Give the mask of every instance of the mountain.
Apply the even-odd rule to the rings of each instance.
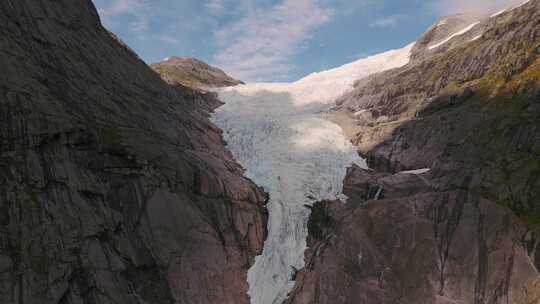
[[[175,56],[173,57],[167,58],[160,62],[151,65],[152,68],[167,82],[171,84],[180,84],[188,87],[197,88],[226,87],[243,84],[243,82],[232,78],[219,69],[211,66],[201,61],[191,57],[179,57]]]
[[[147,65],[122,41],[102,27],[95,7],[90,0],[6,0],[0,4],[0,270],[0,303],[92,304],[96,303],[299,304],[537,304],[540,299],[540,0],[533,0],[494,14],[460,14],[441,18],[413,44],[308,76],[293,83],[262,83],[233,86],[239,82],[195,59],[175,57],[160,63],[159,74]]]
[[[97,12],[91,1],[5,0],[0,5],[0,195],[0,304],[40,303],[63,304],[88,303],[235,303],[248,303],[246,273],[255,256],[261,252],[266,232],[265,192],[243,176],[243,170],[224,147],[220,131],[208,120],[210,108],[220,104],[213,95],[166,83],[128,48],[101,26]]]
[[[540,303],[540,224],[539,217],[540,165],[540,1],[531,0],[518,7],[495,14],[461,22],[449,32],[443,28],[452,22],[439,21],[413,46],[408,65],[360,79],[352,90],[340,97],[329,117],[341,126],[348,137],[367,160],[370,170],[355,167],[349,169],[344,185],[344,192],[348,197],[347,205],[334,201],[320,202],[314,206],[308,225],[309,231],[305,268],[296,275],[296,284],[286,303],[461,303]]]

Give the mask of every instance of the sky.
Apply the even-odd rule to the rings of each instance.
[[[261,81],[294,81],[310,73],[338,66],[383,51],[402,47],[415,40],[432,24],[442,16],[458,12],[477,10],[493,11],[523,0],[93,0],[104,26],[115,33],[145,61],[150,64],[171,56],[192,56],[222,69],[235,78],[250,82]]]

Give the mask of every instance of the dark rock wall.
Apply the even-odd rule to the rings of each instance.
[[[88,0],[4,0],[0,5],[0,156],[0,303],[153,303],[247,303],[246,272],[253,258],[261,249],[265,237],[266,217],[264,213],[265,193],[242,175],[242,171],[224,147],[218,130],[207,119],[207,110],[218,103],[212,96],[167,85],[130,50],[101,26],[94,5]]]
[[[480,304],[520,304],[540,302],[540,275],[523,240],[531,236],[531,232],[507,209],[479,196],[463,187],[449,185],[446,177],[422,176],[403,174],[375,174],[371,171],[353,168],[348,173],[345,191],[349,198],[347,206],[337,202],[321,202],[315,208],[321,220],[314,235],[310,229],[309,250],[306,255],[307,267],[297,275],[296,285],[287,303],[314,303],[427,304]],[[369,195],[371,189],[383,187],[378,201]]]

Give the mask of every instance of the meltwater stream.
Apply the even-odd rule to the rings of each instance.
[[[304,268],[304,252],[306,248],[307,224],[310,211],[306,206],[325,199],[345,199],[342,190],[347,167],[354,163],[362,167],[366,167],[364,160],[358,156],[355,149],[344,136],[339,126],[325,119],[324,113],[332,106],[336,98],[352,87],[354,81],[370,74],[405,65],[409,60],[409,54],[412,44],[404,48],[363,59],[336,69],[314,74],[294,83],[250,84],[218,90],[219,97],[225,104],[216,110],[212,121],[224,131],[224,138],[237,161],[246,169],[246,175],[270,194],[268,232],[262,255],[256,257],[255,263],[248,272],[249,294],[252,304],[276,304],[284,301],[294,284],[291,277],[295,271]]]

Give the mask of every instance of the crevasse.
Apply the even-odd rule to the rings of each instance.
[[[335,99],[351,88],[354,81],[375,73],[405,65],[408,61],[412,44],[404,48],[369,57],[335,69],[313,74],[293,83],[255,83],[218,90],[219,97],[225,104],[215,111],[212,121],[224,131],[224,138],[237,161],[246,169],[246,176],[265,188],[271,197],[268,206],[269,215],[268,236],[262,253],[248,272],[249,294],[252,304],[265,304],[282,303],[293,286],[292,273],[304,267],[304,252],[306,248],[307,222],[310,211],[306,206],[325,199],[346,199],[342,192],[343,182],[347,167],[353,163],[366,168],[365,160],[359,157],[355,149],[344,136],[339,126],[325,119],[325,113],[334,103]]]

